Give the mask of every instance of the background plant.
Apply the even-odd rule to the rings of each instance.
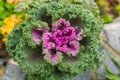
[[[120,5],[120,0],[95,0],[99,7],[101,14],[102,19],[103,17],[104,23],[108,23],[112,22],[114,18],[118,17],[120,14],[120,8],[119,3]]]
[[[1,3],[0,8],[0,16],[1,14],[0,19],[0,41],[3,41],[1,42],[6,43],[6,38],[9,33],[10,33],[13,28],[23,20],[25,20],[26,17],[27,16],[21,13],[17,14],[19,13],[14,12],[15,5],[18,3],[18,0],[0,0],[0,5]]]
[[[14,8],[15,4],[10,4],[5,0],[0,0],[0,16],[1,14],[0,19],[0,28],[2,26],[4,18],[8,17],[9,16],[14,13]]]
[[[9,3],[10,0],[0,0],[0,29],[2,28],[5,18],[8,17],[14,13],[14,9],[15,5],[14,3]],[[6,51],[6,48],[4,47],[6,47],[3,41],[2,41],[5,37],[1,32],[1,29],[0,31],[0,57],[4,58],[2,57],[8,57],[8,55]],[[11,0],[14,1],[16,0]],[[4,29],[3,30],[4,32]]]
[[[1,28],[0,26],[0,32],[2,37],[0,38],[2,42],[6,43],[6,38],[7,36],[17,24],[19,24],[22,20],[20,16],[21,15],[17,16],[16,14],[14,14],[10,16],[5,18],[3,21],[3,24]]]
[[[23,21],[24,19],[25,21],[26,16],[24,14],[20,13],[19,14],[15,12],[14,13],[14,8],[15,6],[18,2],[18,0],[0,0],[0,57],[8,57],[8,55],[6,51],[6,44],[5,46],[6,42],[6,38],[7,36],[16,25],[20,23],[19,22]]]

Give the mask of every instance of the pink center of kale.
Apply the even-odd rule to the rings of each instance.
[[[66,54],[70,56],[76,56],[79,51],[79,42],[82,38],[81,35],[83,32],[82,30],[77,27],[72,27],[68,21],[66,23],[65,19],[61,19],[63,18],[59,19],[56,23],[51,26],[53,26],[52,28],[52,32],[48,32],[43,34],[42,39],[43,43],[42,44],[43,47],[46,52],[44,53],[47,55],[51,55],[51,59],[52,60],[55,60],[53,59],[52,59],[53,57],[53,56],[57,55],[57,52],[60,52]],[[53,53],[54,51],[54,55]]]
[[[57,63],[60,57],[61,55],[62,57],[61,53],[63,54],[67,54],[69,56],[76,56],[79,51],[79,46],[80,46],[79,42],[82,38],[81,36],[83,32],[83,30],[78,28],[79,27],[75,27],[71,26],[71,25],[69,21],[65,21],[65,19],[60,18],[59,20],[52,25],[52,29],[51,32],[47,32],[49,31],[45,32],[44,30],[42,31],[42,29],[37,31],[33,30],[32,35],[33,33],[33,38],[35,42],[39,41],[40,37],[42,38],[42,42],[43,52],[46,56],[45,57],[46,60],[48,60],[48,62]],[[39,33],[41,31],[43,32],[42,35]]]

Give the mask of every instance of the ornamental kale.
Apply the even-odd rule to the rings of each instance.
[[[25,12],[28,16],[26,21],[21,23],[15,27],[8,37],[7,44],[7,50],[12,57],[17,62],[21,69],[30,75],[30,80],[73,80],[76,76],[85,71],[92,69],[97,69],[100,65],[99,57],[98,56],[102,54],[98,52],[98,50],[100,41],[98,36],[102,25],[102,22],[99,16],[99,12],[97,7],[93,0],[89,1],[90,0],[82,0],[77,2],[73,0],[69,1],[59,0],[53,0],[51,1],[47,0],[43,1],[39,0],[29,2],[26,6],[27,6],[27,8]]]

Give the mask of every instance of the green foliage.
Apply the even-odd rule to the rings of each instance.
[[[120,17],[120,4],[115,6],[115,9],[118,13]]]
[[[104,23],[109,23],[113,21],[113,17],[109,15],[107,15],[103,17]]]
[[[49,1],[41,1],[35,0],[37,1],[26,3],[27,8],[22,8],[25,9],[25,13],[27,13],[28,17],[26,21],[22,23],[15,27],[8,37],[7,44],[7,50],[9,53],[13,58],[25,72],[26,72],[30,75],[28,80],[72,80],[74,77],[83,72],[90,69],[96,69],[98,68],[100,64],[98,55],[101,54],[98,52],[99,44],[100,42],[98,37],[100,30],[102,26],[102,21],[99,16],[99,12],[97,7],[96,5],[93,0],[82,0],[77,2],[72,0],[70,2],[68,1],[59,0]],[[64,56],[64,58],[62,62],[57,65],[52,65],[46,62],[41,54],[42,50],[41,46],[39,46],[35,43],[34,43],[31,35],[31,31],[33,28],[42,27],[47,26],[45,27],[50,27],[55,21],[59,19],[60,18],[65,18],[65,19],[70,21],[71,22],[75,20],[75,22],[71,24],[74,26],[78,26],[78,27],[83,29],[84,30],[83,39],[80,43],[81,43],[80,51],[76,57],[75,58],[76,60],[72,62],[70,58],[66,56]],[[93,6],[96,6],[96,7],[93,8]],[[20,9],[21,10],[22,12],[22,9]],[[34,58],[35,56],[35,60]]]
[[[104,23],[109,23],[113,21],[114,19],[115,18],[119,16],[120,16],[120,0],[95,0],[99,7],[101,14],[102,19],[103,17]]]
[[[0,25],[1,27],[3,23],[3,19],[6,17],[10,16],[14,11],[14,5],[10,4],[9,4],[4,0],[0,0]]]

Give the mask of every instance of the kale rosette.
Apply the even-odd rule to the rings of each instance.
[[[28,17],[26,21],[21,23],[13,29],[13,30],[9,35],[7,41],[7,50],[9,53],[22,69],[26,72],[31,76],[30,80],[40,80],[38,79],[45,80],[57,80],[72,80],[74,77],[83,72],[92,69],[96,69],[98,68],[100,63],[99,61],[99,57],[97,57],[101,54],[98,50],[100,42],[99,37],[99,33],[102,26],[102,21],[99,16],[99,12],[97,7],[93,0],[92,1],[82,0],[77,2],[71,1],[64,1],[60,0],[50,1],[43,1],[39,0],[41,1],[36,1],[28,3],[28,10],[26,10]]]

